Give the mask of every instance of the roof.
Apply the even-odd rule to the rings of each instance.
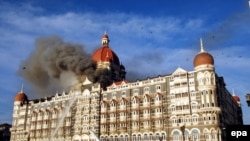
[[[119,66],[120,66],[120,62],[118,57],[114,51],[111,51],[113,50],[109,48],[109,38],[107,34],[105,33],[102,37],[102,47],[101,47],[94,52],[92,56],[92,59],[96,62],[111,62]]]
[[[28,99],[28,98],[25,93],[21,92],[20,92],[15,96],[15,100],[13,101],[27,101]]]

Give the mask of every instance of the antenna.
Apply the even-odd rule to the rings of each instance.
[[[20,92],[23,93],[23,92],[24,87],[22,83],[21,90]]]
[[[202,38],[200,38],[200,42],[201,52],[204,52],[204,50]]]

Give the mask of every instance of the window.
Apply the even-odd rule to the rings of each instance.
[[[145,93],[149,94],[149,87],[145,87],[144,90],[144,95]]]
[[[194,123],[197,123],[198,121],[198,116],[196,115],[195,114],[192,118]]]
[[[133,135],[132,140],[132,141],[136,141],[136,135]]]
[[[148,138],[147,134],[144,134],[144,141],[148,141]]]
[[[175,105],[173,105],[172,104],[171,109],[172,112],[176,110]]]
[[[113,101],[111,104],[111,107],[115,107],[116,105]]]
[[[172,123],[175,124],[177,123],[177,121],[175,117],[173,118],[172,119]]]
[[[138,141],[141,141],[141,135],[138,135]]]
[[[162,86],[158,85],[156,87],[156,92],[161,92],[161,87]]]
[[[123,91],[122,93],[122,97],[126,97],[126,91]]]
[[[125,135],[125,141],[128,141],[128,137],[129,136]]]
[[[197,109],[197,104],[196,103],[192,103],[191,106],[192,109]]]
[[[134,89],[133,92],[134,95],[136,95],[140,92],[139,91],[138,89]]]
[[[149,136],[149,140],[152,141],[153,139],[153,134],[150,134]]]
[[[112,97],[115,98],[116,97],[116,93],[112,93]]]
[[[173,139],[174,141],[178,141],[182,138],[179,137],[181,136],[180,132],[176,131],[174,131],[173,134]]]
[[[155,97],[155,101],[161,101],[161,97],[162,96],[158,95]]]

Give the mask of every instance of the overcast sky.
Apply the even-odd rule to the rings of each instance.
[[[0,90],[0,123],[11,123],[14,97],[20,91],[22,83],[29,98],[40,98],[36,93],[29,93],[29,84],[17,73],[20,65],[36,47],[35,42],[38,38],[43,37],[58,36],[64,41],[82,45],[86,51],[90,54],[101,46],[101,37],[106,30],[110,39],[110,47],[119,57],[127,72],[127,78],[132,79],[139,79],[172,73],[179,66],[187,70],[193,70],[193,60],[195,56],[200,50],[199,39],[203,37],[203,42],[205,50],[212,54],[215,60],[216,73],[220,76],[223,76],[228,89],[231,93],[234,88],[235,93],[240,97],[243,109],[244,123],[250,124],[250,110],[245,101],[245,94],[250,92],[249,74],[250,66],[250,10],[247,0],[231,0],[226,2],[219,0],[182,0],[168,1],[164,0],[152,1],[128,0],[124,1],[108,0],[103,1],[91,0],[74,0],[66,2],[62,2],[58,0],[51,1],[37,0],[0,0]]]

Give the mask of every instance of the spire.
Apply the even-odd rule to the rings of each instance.
[[[24,85],[23,87],[23,83],[21,87],[20,93],[23,93]]]
[[[232,91],[232,96],[236,96],[233,88]]]
[[[203,45],[203,42],[201,37],[200,39],[200,43],[201,51],[199,52],[205,52]]]
[[[102,44],[103,48],[104,46],[108,47],[109,45],[109,41],[110,41],[106,31],[106,29],[102,38]]]

